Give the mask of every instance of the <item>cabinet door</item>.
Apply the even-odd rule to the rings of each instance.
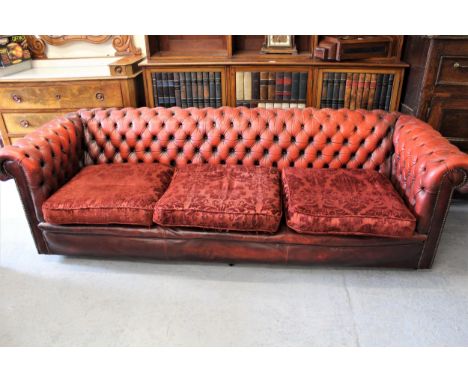
[[[441,133],[445,137],[446,137],[463,151],[468,152],[468,98],[464,99],[452,99],[434,98],[431,104],[431,108],[429,114],[428,123]]]

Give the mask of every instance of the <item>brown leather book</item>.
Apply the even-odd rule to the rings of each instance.
[[[260,99],[263,100],[267,100],[268,98],[268,72],[260,72]]]
[[[269,101],[273,101],[275,100],[276,88],[276,77],[275,72],[268,72],[268,99]]]
[[[375,73],[371,75],[371,78],[369,90],[369,95],[367,104],[367,108],[368,110],[372,110],[373,106],[375,93],[376,87],[376,83],[377,73],[376,75]]]
[[[330,73],[327,72],[323,73],[322,84],[322,90],[320,103],[320,107],[323,108],[327,108],[328,106],[328,90],[329,74]]]
[[[350,109],[354,110],[356,107],[356,99],[357,91],[358,87],[359,73],[353,73],[352,85],[351,90],[350,105]]]
[[[344,107],[346,108],[350,108],[350,101],[352,84],[352,80],[353,74],[349,72],[347,74],[346,72],[346,77],[345,94]]]
[[[357,109],[361,108],[362,97],[363,93],[364,83],[365,75],[364,73],[360,73],[359,75],[357,92],[356,99],[356,103],[355,108]]]
[[[367,109],[369,92],[370,88],[370,84],[371,74],[366,72],[364,82],[364,87],[361,104],[361,108],[366,109]]]

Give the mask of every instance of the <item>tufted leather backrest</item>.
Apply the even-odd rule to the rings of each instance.
[[[312,108],[283,110],[279,109],[256,109],[223,107],[217,109],[175,108],[159,108],[139,108],[79,110],[79,115],[83,121],[85,142],[85,164],[129,162],[158,162],[175,166],[180,166],[191,163],[234,164],[270,166],[281,168],[292,166],[296,167],[335,168],[341,167],[375,169],[389,176],[393,129],[399,114],[381,111],[316,109]]]

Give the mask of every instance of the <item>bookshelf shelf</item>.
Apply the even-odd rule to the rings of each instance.
[[[146,36],[146,47],[147,59],[140,64],[144,71],[146,102],[149,107],[158,106],[158,89],[155,85],[155,73],[200,72],[219,72],[221,83],[221,104],[231,106],[239,105],[236,93],[238,86],[236,82],[236,73],[243,72],[259,73],[264,72],[285,72],[289,79],[289,73],[307,72],[307,82],[305,102],[287,99],[249,99],[245,106],[254,107],[259,104],[263,107],[264,103],[286,106],[289,103],[295,107],[295,103],[307,106],[320,107],[325,105],[332,107],[343,104],[343,100],[326,99],[323,103],[324,89],[323,81],[336,78],[328,73],[343,73],[343,79],[350,73],[367,73],[370,80],[375,73],[375,78],[385,76],[392,79],[388,92],[386,107],[389,111],[397,110],[399,106],[402,82],[405,68],[409,66],[399,60],[403,40],[401,36],[394,36],[395,43],[392,49],[392,57],[378,60],[374,59],[338,62],[324,61],[313,58],[313,52],[322,37],[299,35],[294,36],[298,54],[262,54],[261,49],[265,37],[260,35],[167,36]],[[179,101],[172,105],[182,106]],[[257,91],[256,85],[252,85],[255,92]],[[361,82],[365,83],[365,74]],[[201,101],[199,105],[206,105]]]

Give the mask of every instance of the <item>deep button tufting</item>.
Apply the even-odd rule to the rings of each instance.
[[[258,143],[261,139],[260,135],[256,135],[255,139]]]
[[[276,134],[273,138],[274,142],[278,142],[279,140],[279,136],[277,135]]]

